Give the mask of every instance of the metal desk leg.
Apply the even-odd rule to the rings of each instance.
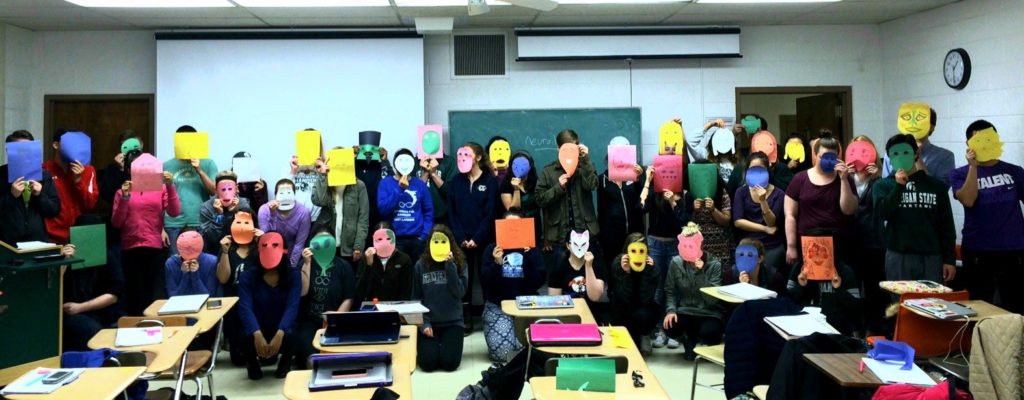
[[[182,389],[184,374],[186,366],[188,354],[187,350],[183,352],[183,353],[179,369],[177,373],[177,377],[175,389],[174,400],[180,400],[181,398]]]

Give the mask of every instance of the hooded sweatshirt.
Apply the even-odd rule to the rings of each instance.
[[[946,184],[922,171],[918,171],[909,176],[907,185],[900,185],[893,176],[879,180],[874,186],[873,200],[877,218],[886,222],[883,233],[886,249],[902,253],[924,255],[937,254],[942,256],[944,264],[955,265],[955,246],[956,234]]]
[[[123,195],[122,190],[118,189],[115,193],[111,221],[113,226],[121,230],[121,244],[123,249],[129,249],[141,247],[155,249],[163,249],[162,233],[164,226],[164,213],[171,217],[176,217],[181,214],[180,202],[174,185],[164,184],[161,192],[152,191],[146,192],[131,192],[126,199]]]
[[[55,217],[46,219],[45,224],[50,238],[54,243],[65,244],[69,242],[70,236],[70,228],[81,214],[94,208],[99,197],[99,188],[94,167],[90,165],[86,165],[79,182],[74,182],[74,175],[70,169],[66,170],[57,164],[56,161],[50,160],[43,163],[43,169],[51,174],[54,185],[61,203],[59,214]]]
[[[440,263],[431,262],[427,263],[420,259],[415,265],[413,274],[412,299],[421,301],[430,311],[424,314],[422,328],[453,326],[463,326],[463,316],[462,299],[466,289],[467,278],[466,273],[469,268],[463,268],[461,275],[457,270],[455,263],[451,261]]]
[[[382,180],[378,188],[377,200],[378,210],[383,220],[390,221],[397,237],[416,237],[422,240],[426,240],[433,226],[434,216],[434,210],[432,198],[428,186],[421,180],[414,177],[409,177],[409,185],[407,189],[402,189],[396,177],[389,177]]]

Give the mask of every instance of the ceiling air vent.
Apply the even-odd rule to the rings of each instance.
[[[480,34],[476,35],[454,35],[454,56],[455,76],[504,76],[506,72],[506,36],[502,34]]]

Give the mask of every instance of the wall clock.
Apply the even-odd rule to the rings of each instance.
[[[964,89],[968,84],[971,74],[971,62],[968,54],[963,48],[958,48],[949,51],[945,57],[943,68],[943,73],[946,84],[951,88],[958,90]]]

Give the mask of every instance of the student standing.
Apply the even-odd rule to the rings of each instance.
[[[328,249],[335,249],[335,239],[330,229],[326,227],[319,227],[314,230],[309,246],[302,251],[301,279],[302,283],[302,299],[298,316],[295,323],[294,333],[296,361],[300,369],[306,369],[309,355],[317,353],[312,344],[316,331],[324,326],[324,312],[346,312],[359,305],[354,305],[355,287],[355,278],[352,267],[348,262],[331,251],[331,259],[323,264],[315,256],[311,246],[321,246]]]
[[[249,210],[251,206],[248,199],[241,197],[238,192],[237,176],[231,171],[222,171],[216,175],[216,195],[212,198],[203,203],[200,213],[200,232],[203,236],[206,243],[206,250],[212,253],[216,251],[219,240],[229,233],[237,210],[244,208]]]
[[[965,213],[962,235],[962,258],[967,276],[968,290],[973,298],[987,301],[1015,313],[1024,313],[1024,298],[1018,285],[1024,277],[1024,217],[1019,206],[1024,196],[1024,168],[1004,161],[999,158],[979,160],[976,150],[968,149],[966,155],[967,165],[952,171],[950,178],[955,196],[964,206]],[[968,141],[980,132],[990,129],[997,134],[995,127],[986,120],[978,120],[969,125],[965,131]],[[1002,146],[996,135],[988,146]],[[995,292],[999,292],[1000,302],[995,301]]]
[[[217,190],[213,178],[217,173],[218,169],[215,162],[210,159],[198,159],[184,160],[172,159],[164,162],[163,169],[171,174],[175,188],[177,188],[182,212],[178,215],[164,215],[164,245],[169,247],[172,255],[177,254],[176,243],[177,237],[184,227],[198,227],[200,223],[200,212],[202,204]],[[177,129],[176,133],[193,133],[197,132],[193,126],[183,125]]]
[[[434,221],[432,197],[426,184],[413,176],[415,161],[412,151],[403,148],[397,152],[394,161],[395,175],[382,179],[378,189],[377,204],[382,220],[390,223],[394,228],[394,232],[397,236],[397,246],[404,252],[414,258],[418,258],[423,252],[426,240]]]
[[[289,268],[289,262],[284,255],[285,246],[282,236],[276,232],[268,232],[259,238],[258,248],[259,258],[261,268],[248,268],[241,274],[238,284],[238,306],[243,328],[242,334],[243,354],[246,361],[248,378],[252,380],[262,379],[263,374],[260,360],[271,360],[280,355],[275,377],[282,380],[290,370],[294,341],[290,339],[298,312],[301,295],[301,268]]]
[[[318,178],[313,198],[313,202],[322,208],[317,224],[333,229],[338,248],[338,255],[353,260],[357,265],[362,256],[362,250],[366,248],[366,239],[368,235],[370,212],[368,188],[361,180],[357,179],[355,184],[332,187],[327,184],[326,172]]]
[[[52,144],[54,155],[53,159],[43,162],[43,169],[52,176],[53,183],[61,203],[60,212],[54,217],[45,219],[46,229],[51,242],[64,245],[70,241],[70,228],[81,214],[91,210],[95,205],[99,197],[99,189],[97,181],[95,168],[91,165],[84,165],[77,160],[67,159],[61,149],[60,139],[68,131],[58,130],[54,136]]]
[[[165,282],[168,296],[179,296],[203,294],[214,296],[220,295],[220,289],[216,274],[218,260],[216,256],[203,252],[204,246],[203,238],[197,231],[187,230],[180,233],[177,240],[178,254],[170,256],[165,262]]]
[[[640,165],[636,165],[634,169],[638,178],[636,182],[631,181],[621,182],[612,180],[607,170],[599,177],[598,182],[597,199],[599,224],[601,228],[600,239],[601,244],[613,249],[620,248],[624,245],[626,236],[631,232],[646,232],[644,211],[640,204],[640,188],[646,187],[647,177]],[[606,256],[602,265],[609,265],[615,261],[616,251],[605,252]]]
[[[718,300],[699,291],[703,287],[716,287],[722,284],[722,264],[712,253],[705,251],[693,261],[687,261],[681,256],[673,256],[668,275],[668,280],[665,285],[666,297],[666,313],[662,326],[669,338],[683,338],[684,359],[691,361],[695,359],[694,349],[698,343],[713,345],[720,344],[724,330],[724,310]],[[696,224],[691,223],[682,230],[682,235],[689,237],[699,234],[700,230]]]
[[[499,216],[510,210],[517,209],[519,215],[523,218],[534,218],[536,242],[539,246],[543,242],[542,229],[542,220],[539,206],[536,201],[535,191],[538,180],[537,173],[533,159],[527,151],[518,151],[512,157],[510,164],[511,172],[506,174],[504,180],[499,182],[499,189],[501,206]],[[515,176],[527,167],[527,172],[521,177]]]
[[[662,308],[655,301],[655,290],[658,285],[658,273],[654,268],[655,262],[647,253],[647,239],[641,233],[632,233],[626,237],[626,244],[618,258],[619,262],[610,266],[609,299],[613,324],[626,327],[638,349],[644,354],[649,354],[651,350],[649,335],[661,313]]]
[[[579,137],[575,131],[567,129],[560,132],[556,137],[556,142],[559,148],[568,143],[579,145],[578,167],[572,176],[568,175],[559,161],[555,161],[544,167],[539,177],[536,193],[536,201],[543,211],[544,219],[544,239],[549,243],[557,243],[565,239],[571,230],[588,231],[593,239],[597,239],[600,232],[596,213],[594,209],[593,193],[597,186],[597,174],[586,145],[580,145]],[[556,259],[560,259],[564,250],[559,246],[554,246]]]
[[[411,298],[412,272],[414,264],[410,256],[397,248],[396,234],[390,229],[390,225],[385,222],[380,222],[375,228],[373,235],[373,246],[366,249],[364,259],[360,261],[360,265],[356,287],[356,301],[360,303],[367,301],[406,301]]]
[[[117,190],[121,188],[122,184],[126,181],[130,179],[130,170],[126,168],[126,159],[129,152],[136,151],[141,152],[143,149],[143,143],[136,133],[131,129],[126,129],[119,135],[118,142],[120,145],[120,149],[110,164],[99,173],[98,180],[100,188],[100,198],[112,205],[116,199],[115,195]]]
[[[420,159],[416,174],[421,181],[425,182],[430,192],[434,209],[434,223],[442,223],[447,224],[449,220],[448,211],[447,189],[444,184],[449,181],[459,174],[454,157],[451,156],[438,159],[431,157],[425,157]]]
[[[294,192],[295,186],[293,182],[287,179],[280,179],[275,186],[275,199],[261,207],[258,213],[259,227],[267,232],[272,231],[279,233],[284,239],[286,244],[289,266],[293,267],[297,266],[309,235],[311,223],[309,212],[301,202],[296,201]]]
[[[733,281],[734,277],[729,276],[733,262],[733,254],[736,246],[733,237],[732,226],[732,205],[731,196],[727,193],[725,182],[719,177],[713,198],[693,199],[693,205],[692,222],[697,224],[704,237],[704,249],[722,264],[723,274],[726,280]]]
[[[882,332],[885,309],[891,298],[883,292],[878,284],[885,279],[885,249],[883,239],[883,224],[876,214],[874,206],[873,193],[881,172],[876,161],[866,165],[863,169],[853,174],[854,185],[858,198],[858,207],[856,215],[857,227],[855,238],[858,248],[857,257],[850,257],[850,265],[853,269],[863,288],[866,330],[870,333]],[[864,142],[875,147],[872,141],[863,134],[854,138],[851,143]],[[847,168],[852,171],[854,167],[848,162]]]
[[[745,184],[737,189],[733,200],[732,215],[733,224],[737,228],[736,235],[740,240],[751,239],[756,240],[764,246],[759,256],[764,257],[764,264],[772,274],[777,273],[787,276],[789,268],[785,261],[786,247],[785,230],[779,227],[784,224],[784,203],[785,193],[770,183],[771,175],[768,158],[763,152],[753,152],[747,159],[747,177],[743,179]],[[767,173],[767,179],[763,182],[752,182],[752,179],[763,180]]]
[[[945,184],[949,189],[950,183],[949,174],[955,167],[955,155],[949,150],[935,145],[930,142],[930,136],[934,132],[937,121],[937,114],[934,109],[930,109],[930,126],[927,136],[923,139],[917,141],[917,146],[920,156],[916,166],[917,170],[924,171]],[[890,177],[899,169],[894,167],[887,154],[884,158],[882,177]]]
[[[452,246],[456,239],[447,227],[439,223],[432,228],[429,246],[414,267],[412,291],[412,299],[421,301],[430,311],[423,315],[423,324],[419,333],[417,348],[417,365],[426,372],[438,370],[451,372],[457,370],[462,360],[464,322],[463,318],[462,299],[467,287],[466,260],[462,250],[457,246]]]
[[[264,233],[255,227],[254,220],[254,212],[250,209],[241,208],[236,214],[236,218],[230,227],[230,234],[220,240],[221,250],[216,274],[224,296],[229,297],[238,296],[238,285],[241,274],[248,268],[259,268],[259,259],[255,241]],[[246,365],[240,349],[245,346],[241,343],[242,331],[238,308],[233,308],[224,316],[224,336],[228,341],[232,365],[241,366]]]
[[[54,218],[60,213],[61,201],[54,186],[53,179],[48,171],[42,171],[42,181],[27,180],[22,177],[16,177],[13,183],[8,183],[9,165],[0,166],[0,222],[0,239],[7,243],[13,243],[31,241],[47,241],[47,234],[45,222],[46,218]],[[29,131],[19,130],[7,136],[5,143],[29,141],[35,140]]]
[[[459,151],[459,167],[461,174],[453,178],[446,186],[449,199],[449,213],[455,242],[465,255],[468,271],[468,284],[464,299],[465,303],[472,303],[474,280],[479,268],[483,249],[494,240],[494,212],[498,194],[497,180],[489,170],[489,163],[482,147],[478,143],[468,142]],[[472,323],[466,326],[467,332],[472,330]]]
[[[368,197],[368,223],[363,226],[374,226],[381,220],[377,198],[380,182],[392,175],[393,171],[388,161],[388,151],[380,145],[381,132],[375,131],[360,131],[359,136],[359,145],[356,149],[355,167],[357,180],[363,183]],[[363,243],[355,248],[362,249],[369,247],[368,236],[363,236]]]

